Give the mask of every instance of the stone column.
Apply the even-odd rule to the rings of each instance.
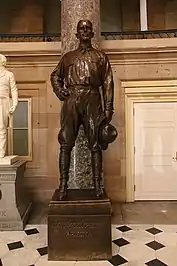
[[[63,54],[78,47],[78,42],[75,35],[77,29],[76,29],[78,21],[82,19],[89,19],[93,24],[93,28],[95,35],[92,42],[93,46],[99,47],[100,29],[100,0],[61,0],[61,34],[62,54]],[[92,186],[92,180],[91,178],[92,174],[91,163],[90,152],[87,147],[87,141],[82,127],[81,126],[76,142],[76,144],[72,152],[69,187],[72,188],[86,188]]]
[[[62,53],[65,53],[76,48],[78,44],[78,43],[75,36],[76,31],[76,27],[79,20],[84,19],[88,19],[93,23],[93,27],[95,35],[93,40],[93,44],[95,45],[99,45],[100,31],[100,0],[61,0],[61,37],[62,49]]]

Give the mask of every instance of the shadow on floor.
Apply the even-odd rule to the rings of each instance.
[[[175,201],[164,201],[149,202],[145,201],[147,202],[137,202],[121,204],[120,203],[114,204],[112,206],[113,210],[112,223],[119,224],[177,224],[177,202]]]
[[[46,204],[33,204],[33,208],[29,219],[28,222],[28,224],[47,224],[48,207],[48,206],[47,202]]]
[[[112,223],[115,224],[177,224],[177,201],[165,202],[160,201],[156,202],[145,202],[123,203],[114,203],[112,206],[113,213],[112,216]],[[48,203],[44,204],[34,204],[33,207],[28,224],[47,224]]]

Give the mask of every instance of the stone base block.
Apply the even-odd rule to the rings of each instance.
[[[52,261],[87,260],[109,260],[112,256],[111,227],[111,206],[110,201],[105,194],[102,199],[96,199],[95,196],[94,190],[85,190],[87,189],[79,190],[72,189],[68,191],[67,199],[64,201],[58,201],[58,190],[56,190],[49,205],[48,222],[48,259]]]
[[[0,158],[0,166],[8,165],[8,166],[13,164],[18,160],[18,156],[14,155],[10,155],[12,156],[6,156],[2,158]]]
[[[25,188],[24,181],[24,176],[25,166],[26,162],[18,161],[10,166],[4,166],[0,165],[0,231],[15,230],[15,231],[19,230],[23,230],[28,219],[31,207],[31,203],[29,199],[28,194]]]

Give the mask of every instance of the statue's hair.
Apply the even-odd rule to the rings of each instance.
[[[89,22],[89,23],[92,29],[93,27],[92,22],[90,20],[84,19],[86,20],[80,20],[77,25],[77,29],[78,31],[78,27],[81,26],[79,25],[85,22]]]

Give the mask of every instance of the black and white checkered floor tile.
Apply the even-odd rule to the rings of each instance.
[[[112,225],[112,245],[113,255],[112,260],[108,261],[76,262],[49,262],[47,259],[47,225],[28,225],[23,232],[0,232],[0,266],[68,266],[119,266],[117,265],[126,266],[166,266],[164,265],[173,266],[177,266],[177,225],[125,225],[121,226],[117,225]]]

